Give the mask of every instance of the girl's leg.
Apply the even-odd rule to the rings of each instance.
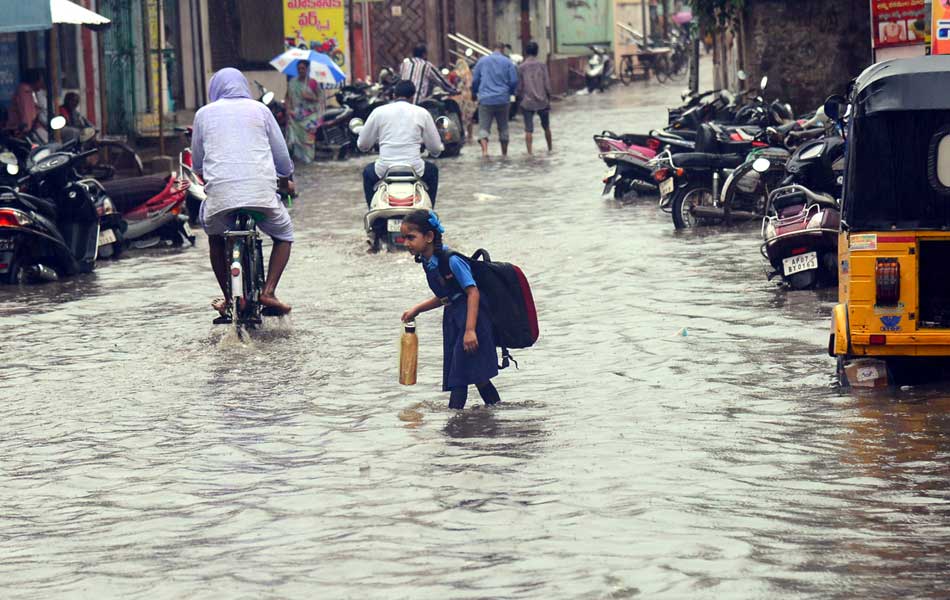
[[[498,391],[490,381],[476,385],[479,393],[486,405],[493,405],[499,403],[501,400]]]
[[[449,405],[449,409],[463,410],[467,400],[468,388],[467,386],[460,386],[451,389]]]

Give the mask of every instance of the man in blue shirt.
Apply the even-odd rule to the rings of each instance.
[[[488,156],[488,142],[492,120],[497,120],[499,139],[503,156],[507,156],[509,138],[508,129],[510,97],[516,92],[518,81],[517,69],[512,61],[504,55],[505,43],[495,43],[494,51],[491,55],[481,58],[475,66],[472,88],[473,93],[477,94],[479,102],[478,116],[479,120],[479,141],[481,145],[483,158]]]

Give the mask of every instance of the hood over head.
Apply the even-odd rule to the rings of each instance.
[[[248,83],[244,75],[238,70],[234,68],[225,68],[218,71],[212,76],[209,86],[209,97],[211,102],[223,99],[234,99],[243,98],[252,99]]]

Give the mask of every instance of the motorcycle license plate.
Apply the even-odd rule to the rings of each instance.
[[[9,251],[15,249],[15,239],[11,238],[0,238],[0,251]]]
[[[818,268],[818,264],[817,251],[790,257],[783,259],[784,276],[789,276],[799,272],[810,270]]]
[[[675,184],[673,178],[663,180],[664,181],[660,182],[659,189],[662,196],[667,196],[672,194],[674,190]]]
[[[397,233],[401,231],[402,219],[387,219],[387,231],[391,233]]]
[[[617,166],[615,165],[609,168],[606,173],[603,179],[605,182],[610,179],[614,177],[617,171]]]
[[[98,246],[104,246],[116,242],[117,240],[114,230],[110,229],[100,231],[98,239]]]

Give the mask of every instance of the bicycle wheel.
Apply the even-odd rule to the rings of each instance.
[[[680,81],[685,78],[688,73],[688,54],[684,51],[678,51],[673,54],[672,60],[670,78],[675,81]]]
[[[664,55],[656,57],[654,61],[654,71],[656,78],[659,83],[666,83],[669,79],[670,65],[668,57]]]
[[[625,85],[628,85],[633,82],[634,74],[634,68],[632,56],[625,56],[622,60],[619,74],[621,82]]]

